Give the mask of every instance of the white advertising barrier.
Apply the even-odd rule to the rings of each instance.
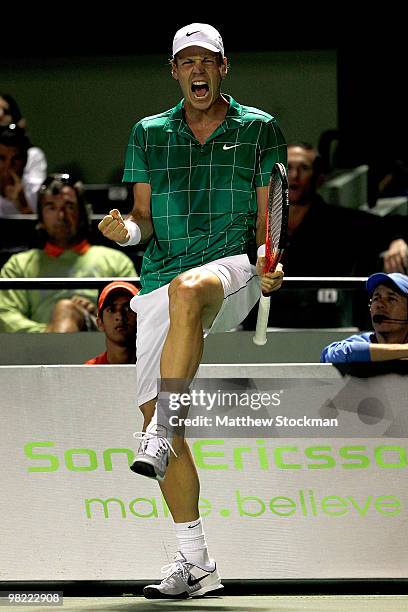
[[[323,381],[327,400],[325,406],[340,419],[358,418],[367,428],[361,437],[310,436],[296,437],[287,428],[276,436],[220,438],[210,433],[204,438],[190,439],[201,481],[200,505],[210,549],[225,579],[399,578],[408,576],[408,535],[407,438],[389,433],[408,411],[397,397],[405,396],[404,377],[384,377],[382,417],[365,412],[357,416],[351,406],[333,407],[347,383],[332,366],[291,366],[201,366],[201,376],[212,378],[268,378],[272,381],[298,378],[309,383],[301,400],[306,416],[321,414],[321,398],[311,407],[307,400],[307,388],[313,389],[312,379]],[[141,418],[135,402],[135,371],[133,366],[14,366],[0,367],[1,411],[0,581],[101,580],[148,580],[160,578],[160,567],[172,560],[175,544],[171,518],[155,482],[132,473],[127,467],[138,444],[132,433],[141,429]]]

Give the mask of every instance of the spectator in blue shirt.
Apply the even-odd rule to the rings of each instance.
[[[341,341],[335,342],[324,348],[321,354],[320,361],[326,363],[343,363],[384,361],[408,358],[408,276],[400,273],[376,273],[369,277],[366,284],[370,300],[369,305],[372,324],[375,332],[367,332],[353,335]]]

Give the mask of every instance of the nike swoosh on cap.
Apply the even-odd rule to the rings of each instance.
[[[223,150],[227,150],[240,146],[240,143],[232,145],[229,145],[229,146],[225,144],[224,143]]]
[[[194,34],[200,32],[198,31],[193,31],[195,32],[186,33],[187,38],[188,37]]]

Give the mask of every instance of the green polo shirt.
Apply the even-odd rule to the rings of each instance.
[[[229,101],[229,109],[224,120],[203,145],[197,140],[184,119],[183,100],[175,107],[161,114],[142,119],[133,127],[127,148],[123,181],[150,183],[152,191],[151,208],[154,233],[144,255],[141,273],[142,293],[147,293],[169,282],[180,273],[220,258],[247,252],[249,243],[254,240],[257,208],[256,187],[267,185],[274,163],[278,161],[286,163],[286,145],[281,131],[274,117],[258,109],[241,105],[229,96],[225,96]]]

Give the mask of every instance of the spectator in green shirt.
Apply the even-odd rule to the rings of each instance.
[[[136,277],[136,270],[130,258],[119,250],[90,244],[88,240],[89,226],[87,211],[80,184],[72,181],[68,174],[55,174],[48,176],[39,190],[38,227],[44,239],[44,247],[32,249],[12,255],[0,270],[0,277],[6,278],[79,277]],[[75,291],[74,289],[42,290],[11,289],[0,291],[0,332],[72,332],[96,329],[97,303],[97,290],[85,290]]]

